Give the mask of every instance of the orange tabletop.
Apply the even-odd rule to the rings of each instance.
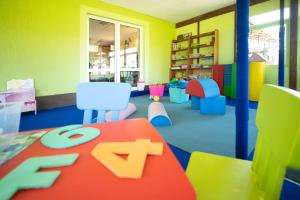
[[[61,174],[50,188],[21,190],[14,195],[13,199],[31,200],[36,199],[50,200],[59,199],[108,199],[117,200],[122,199],[127,200],[166,200],[170,199],[175,200],[185,200],[196,199],[194,190],[185,173],[176,158],[155,128],[145,119],[134,119],[122,121],[98,124],[87,125],[85,126],[99,128],[102,134],[90,142],[81,145],[65,149],[53,149],[45,147],[39,140],[34,143],[8,162],[0,166],[0,179],[29,157],[56,155],[75,153],[79,153],[79,157],[73,165],[65,167],[60,167],[43,169],[42,171],[60,170]],[[119,178],[90,154],[91,152],[98,143],[109,142],[133,142],[137,139],[149,139],[153,142],[163,142],[163,152],[162,156],[148,155],[146,161],[141,179]]]

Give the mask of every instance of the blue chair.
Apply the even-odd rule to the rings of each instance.
[[[76,99],[77,103],[77,108],[83,110],[84,110],[84,114],[83,123],[84,124],[92,123],[92,115],[94,109],[98,112],[96,123],[105,122],[105,117],[106,111],[112,111],[112,121],[115,121],[119,119],[119,111],[126,108],[128,104],[131,92],[131,88],[130,84],[126,83],[121,83],[99,82],[95,82],[91,83],[80,83],[77,87]]]

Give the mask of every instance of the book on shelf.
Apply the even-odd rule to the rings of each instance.
[[[183,55],[178,55],[174,54],[176,55],[172,55],[172,60],[178,60],[183,59],[187,59],[187,57]]]

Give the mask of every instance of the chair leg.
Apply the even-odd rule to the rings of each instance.
[[[98,110],[97,123],[100,123],[105,122],[105,112],[106,114],[105,110]]]
[[[35,100],[35,115],[37,115],[37,104]]]
[[[84,111],[83,124],[87,124],[92,123],[92,110],[86,110]]]
[[[119,120],[119,111],[110,111],[112,112],[111,121],[115,121]]]

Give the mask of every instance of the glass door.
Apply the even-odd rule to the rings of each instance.
[[[115,82],[115,70],[116,72],[114,59],[115,58],[114,54],[115,38],[115,24],[108,22],[89,18],[89,71],[88,69],[89,74],[89,82]]]
[[[137,87],[137,82],[140,78],[140,29],[135,27],[133,27],[126,25],[120,25],[120,55],[118,65],[119,63],[120,78],[120,82],[125,82],[130,83],[133,87]]]
[[[140,40],[141,34],[141,29],[142,28],[114,21],[108,21],[99,19],[89,18],[89,82],[123,82],[130,83],[133,87],[137,87],[137,81],[142,78],[141,55],[141,44]]]

